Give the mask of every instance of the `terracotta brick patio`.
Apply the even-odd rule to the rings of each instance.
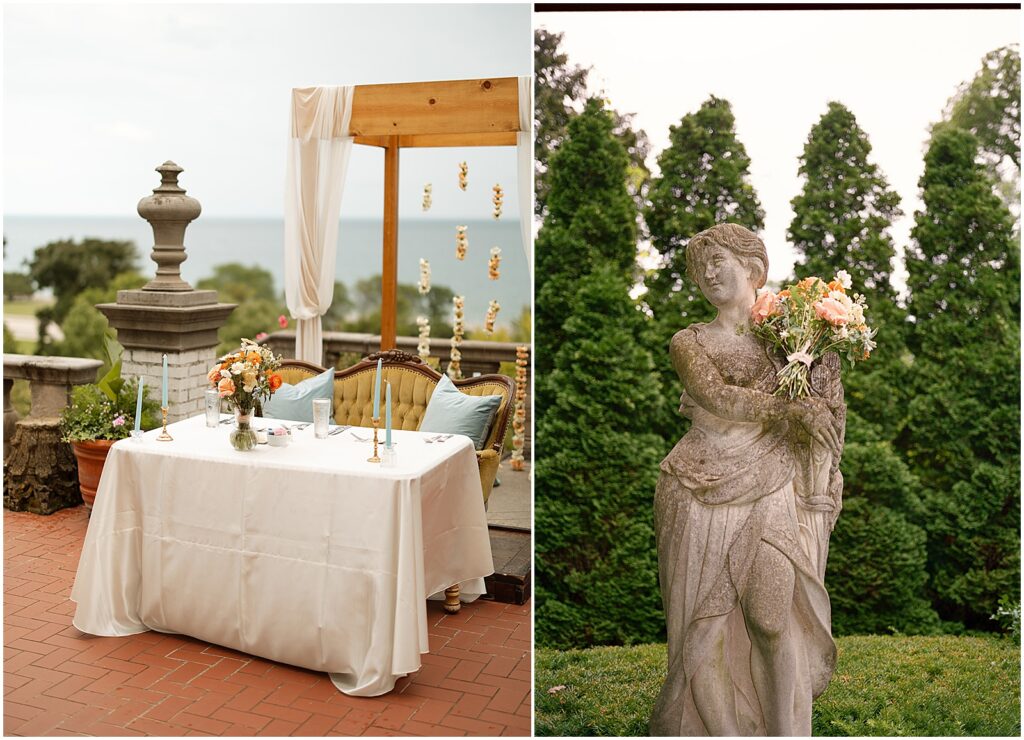
[[[88,520],[83,506],[48,516],[4,511],[4,735],[530,735],[531,722],[531,662],[530,603],[518,606],[482,601],[465,605],[459,615],[446,615],[435,601],[428,604],[430,653],[422,656],[423,669],[399,682],[394,692],[372,699],[352,698],[339,693],[324,674],[279,664],[185,637],[146,633],[121,639],[86,636],[71,625],[74,606],[69,597]]]

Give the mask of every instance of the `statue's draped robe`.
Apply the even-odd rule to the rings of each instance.
[[[704,736],[709,734],[695,707],[691,680],[707,661],[709,651],[724,631],[727,668],[735,701],[739,735],[765,735],[766,727],[750,673],[751,645],[740,604],[761,542],[779,550],[792,564],[796,577],[788,628],[796,646],[797,664],[792,726],[797,734],[811,734],[811,700],[825,690],[835,665],[836,651],[830,628],[830,604],[823,582],[828,539],[840,503],[841,487],[837,461],[780,421],[763,423],[722,419],[696,403],[688,392],[701,397],[724,390],[715,384],[773,392],[779,362],[753,342],[738,354],[735,346],[719,356],[702,325],[693,325],[676,336],[709,358],[708,371],[691,380],[681,410],[692,418],[692,427],[663,461],[655,501],[660,580],[668,632],[668,676],[656,704],[650,723],[651,735]],[[837,365],[828,374],[811,375],[834,398],[839,375]],[[673,339],[673,361],[678,364],[679,343]]]

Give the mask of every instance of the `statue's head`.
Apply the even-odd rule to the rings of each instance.
[[[686,248],[687,275],[698,285],[705,296],[712,304],[718,306],[735,299],[740,295],[753,299],[757,289],[765,284],[767,277],[768,261],[766,249],[763,242],[755,233],[744,227],[736,224],[727,223],[717,225],[699,233],[691,238]]]

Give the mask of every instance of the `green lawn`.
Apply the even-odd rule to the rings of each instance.
[[[24,300],[8,301],[5,300],[3,310],[5,315],[33,315],[41,308],[54,305],[54,299],[39,299],[33,298]]]
[[[857,636],[838,638],[839,662],[828,690],[814,704],[813,735],[836,736],[905,736],[909,735],[1020,736],[1020,649],[1010,639],[994,637],[952,637]],[[667,668],[664,644],[560,652],[538,648],[536,672],[536,735],[646,736],[648,717]]]

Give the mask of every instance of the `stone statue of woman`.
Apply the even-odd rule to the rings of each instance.
[[[835,666],[836,650],[831,634],[830,602],[823,581],[829,536],[841,505],[842,479],[838,469],[846,419],[837,356],[825,356],[811,371],[812,398],[792,400],[774,395],[776,374],[785,362],[748,330],[757,290],[766,282],[768,262],[764,243],[747,228],[724,223],[693,236],[687,247],[687,273],[718,312],[711,323],[691,325],[673,336],[670,355],[684,387],[680,410],[693,425],[662,463],[655,503],[660,582],[668,630],[668,674],[650,720],[652,736],[811,735],[811,701],[825,690]]]

